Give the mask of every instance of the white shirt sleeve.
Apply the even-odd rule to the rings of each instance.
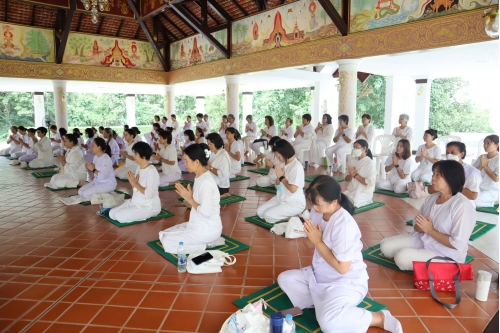
[[[402,166],[402,170],[405,175],[409,175],[411,172],[412,165],[413,161],[411,158],[411,157],[406,160],[404,160],[404,165]],[[392,163],[392,158],[391,160],[391,165]],[[402,159],[401,161],[403,161]]]
[[[273,137],[277,135],[277,128],[275,126],[271,126],[269,129],[268,134],[269,135]]]
[[[355,131],[353,129],[349,128],[344,131],[346,132],[344,132],[347,137],[352,140],[355,138]]]
[[[240,146],[238,142],[236,141],[235,141],[231,144],[230,151],[231,153],[235,155],[236,155],[236,153],[240,152]],[[229,156],[230,158],[235,160],[237,159],[234,159],[230,154]]]
[[[374,137],[375,133],[373,125],[370,124],[370,125],[366,131],[368,142],[368,143],[370,146]]]
[[[472,172],[469,177],[466,177],[466,182],[465,180],[464,188],[466,188],[473,192],[479,193],[480,191],[480,185],[482,180],[481,175],[479,172]]]
[[[145,192],[144,194],[146,198],[151,199],[158,196],[159,179],[159,175],[155,167],[148,167],[148,170],[146,174],[146,180],[145,185],[141,185],[145,187]]]
[[[385,166],[389,166],[392,165],[393,161],[392,160],[394,153],[390,153],[386,160],[384,164]]]
[[[470,202],[462,201],[455,203],[453,208],[451,214],[452,223],[449,240],[452,245],[457,249],[467,248],[468,241],[471,234],[474,228],[476,219],[476,213],[474,208]]]
[[[413,129],[411,127],[407,126],[406,130],[407,128],[406,134],[402,134],[404,135],[408,138],[406,139],[411,142],[413,137]]]
[[[305,180],[304,177],[304,173],[301,165],[299,162],[295,162],[297,163],[294,163],[294,167],[286,169],[286,173],[285,177],[287,180],[289,184],[294,185],[300,187],[296,190],[298,191],[302,191],[302,186],[303,188]]]
[[[441,158],[442,153],[441,155],[441,150],[439,146],[437,145],[434,147],[433,154],[431,157],[435,159],[439,159],[439,161],[442,157]]]
[[[212,198],[213,192],[210,187],[210,183],[204,179],[202,183],[197,189],[197,197],[202,198],[201,202],[198,202],[199,206],[196,209],[193,207],[197,212],[201,216],[206,219],[210,219],[213,214]]]

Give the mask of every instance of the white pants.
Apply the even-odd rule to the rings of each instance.
[[[256,137],[254,136],[246,136],[242,138],[242,140],[244,143],[244,150],[245,152],[249,151],[249,147],[251,143],[255,140],[256,140]]]
[[[314,306],[317,320],[323,332],[328,333],[357,333],[366,332],[371,324],[372,318],[371,312],[357,307],[366,295],[368,288],[367,283],[358,285],[337,283],[318,283],[314,275],[312,267],[310,266],[299,270],[291,270],[281,273],[278,277],[278,283],[281,288],[287,295],[294,306],[302,309]]]
[[[181,173],[177,173],[169,175],[165,174],[162,172],[158,174],[160,178],[159,185],[161,187],[167,186],[171,183],[177,181],[181,179]]]
[[[209,234],[201,235],[195,235],[195,232],[187,226],[189,222],[185,222],[159,232],[159,238],[166,253],[177,253],[177,249],[181,241],[183,242],[188,254],[197,251],[202,251],[206,249],[208,244],[215,241],[221,237],[221,231],[215,231]]]
[[[383,190],[387,190],[392,191],[396,193],[407,193],[407,186],[406,188],[407,183],[411,182],[411,180],[407,178],[406,179],[402,179],[398,180],[393,184],[390,179],[383,180],[376,184],[376,187]]]
[[[15,152],[9,155],[11,155],[11,158],[18,158],[24,155],[26,155],[26,152],[18,151],[16,152]]]
[[[109,213],[110,218],[119,222],[122,223],[141,221],[157,215],[161,212],[161,209],[152,211],[150,210],[144,209],[144,207],[132,204],[131,200],[127,200],[121,205],[117,207],[111,209]]]
[[[126,179],[128,178],[127,175],[128,171],[130,171],[135,174],[135,172],[137,168],[137,166],[131,168],[126,165],[123,165],[114,170],[115,177],[122,179]]]
[[[303,212],[305,208],[305,205],[301,205],[293,204],[285,202],[279,203],[276,196],[259,206],[257,210],[257,215],[264,220],[269,223],[274,223],[282,220],[299,214]]]
[[[363,192],[363,188],[361,187],[364,186],[360,184],[357,189],[351,192],[352,191],[347,190],[343,192],[353,203],[356,208],[361,207],[372,204],[373,203],[372,198],[373,200],[373,192],[369,193],[367,193]]]
[[[273,181],[270,176],[266,175],[267,176],[260,175],[255,179],[250,182],[250,186],[258,186],[262,187],[275,186],[275,178]]]
[[[300,157],[300,151],[304,149],[310,149],[311,147],[311,142],[309,141],[303,141],[299,142],[295,141],[291,143],[294,148],[296,157],[297,157],[298,160]],[[302,162],[309,161],[309,152],[304,152],[303,157],[303,161],[299,161]]]
[[[341,166],[343,158],[343,156],[350,153],[352,149],[350,145],[348,144],[340,144],[342,145],[335,144],[335,145],[328,147],[325,151],[325,155],[327,159],[327,163],[329,167],[335,165],[333,155],[335,154],[337,158],[337,169]]]
[[[37,158],[32,160],[29,163],[29,167],[32,168],[39,168],[53,166],[54,164],[53,159],[52,159],[48,161],[42,161]]]
[[[498,200],[499,202],[499,192],[497,191],[481,191],[475,201],[476,207],[493,207]]]
[[[30,162],[35,159],[36,159],[38,155],[36,152],[33,154],[26,154],[19,157],[18,160],[21,162]]]
[[[428,170],[417,168],[416,170],[411,173],[411,177],[412,181],[418,181],[430,183],[432,182],[432,177],[433,173],[432,170]]]
[[[108,193],[114,191],[116,188],[116,183],[114,183],[96,184],[90,183],[85,185],[78,190],[78,194],[86,200],[89,200],[92,195],[95,194]]]
[[[85,181],[87,176],[86,170],[85,172],[73,173],[75,172],[59,173],[51,177],[50,184],[50,188],[62,188],[66,187],[71,188],[76,188],[80,181]]]
[[[314,163],[318,165],[323,165],[323,157],[325,157],[325,150],[330,142],[327,142],[323,140],[317,140],[315,137],[312,142],[309,154],[310,162]]]
[[[9,155],[9,154],[11,155],[17,152],[20,152],[21,150],[21,148],[12,148],[8,147],[10,148],[6,148],[2,150],[0,150],[0,155]]]
[[[394,236],[389,238],[383,239],[380,245],[380,249],[383,255],[389,258],[393,258],[397,266],[402,270],[413,270],[413,261],[421,261],[425,262],[437,255],[432,251],[422,248],[411,248],[411,244],[412,234],[404,234],[402,235]]]
[[[253,142],[250,144],[250,148],[254,151],[256,155],[260,155],[261,153],[260,148],[262,147],[266,147],[269,145],[265,142]]]

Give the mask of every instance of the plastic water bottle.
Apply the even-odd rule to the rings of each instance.
[[[296,333],[296,326],[293,320],[293,318],[291,314],[287,314],[285,318],[286,321],[289,326],[288,333]]]
[[[281,312],[276,312],[271,314],[270,319],[270,333],[283,333],[283,326],[284,320],[283,316]]]
[[[186,252],[185,247],[183,242],[179,242],[178,251],[177,249],[178,267],[178,272],[182,273],[186,272],[186,263],[187,265],[186,257]]]

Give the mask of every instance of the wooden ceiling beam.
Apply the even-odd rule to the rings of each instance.
[[[76,30],[78,33],[80,30],[81,24],[83,17],[83,13],[80,13],[79,15],[79,19]]]
[[[210,17],[217,25],[221,23],[212,15],[208,12],[207,7],[207,0],[201,0],[201,5],[200,2],[197,0],[195,0],[194,3],[200,8],[202,20],[205,18]],[[207,22],[205,26],[208,26],[208,20],[204,20]]]
[[[208,3],[217,14],[218,15],[223,18],[226,22],[231,22],[233,19],[222,6],[219,5],[216,0],[207,0]]]
[[[96,33],[99,34],[101,33],[101,31],[105,18],[104,16],[101,16],[101,20],[100,20],[98,28]]]
[[[343,36],[346,36],[348,32],[348,28],[346,20],[344,20],[338,12],[330,1],[331,0],[318,0],[318,1],[325,11],[330,18]],[[345,0],[343,3],[343,7],[345,7]]]
[[[123,18],[122,21],[121,19],[117,30],[115,34],[115,36],[119,36],[120,33],[123,26],[124,20]]]
[[[196,30],[192,28],[190,22],[187,21],[174,10],[171,8],[172,13],[181,21],[190,29],[194,32],[196,32]]]
[[[181,29],[170,19],[169,20],[168,16],[164,13],[159,14],[172,26],[180,33],[184,36],[182,37],[187,37],[187,34]]]
[[[4,0],[4,21],[7,22],[8,22],[7,18],[8,6],[8,1],[6,0]]]
[[[31,24],[29,25],[33,26],[35,22],[36,14],[36,7],[38,6],[34,5],[32,7],[32,11]],[[7,0],[3,0],[5,1]]]
[[[232,3],[240,10],[243,15],[248,16],[248,12],[241,6],[237,0],[231,0]]]
[[[71,27],[72,22],[76,8],[77,0],[70,0],[70,8],[68,8],[64,14],[64,10],[60,12],[60,16],[57,21],[58,21],[58,26],[60,34],[60,38],[56,38],[56,63],[61,64],[69,35]]]

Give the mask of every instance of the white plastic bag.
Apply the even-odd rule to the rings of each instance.
[[[263,314],[263,307],[267,309],[267,304],[262,298],[255,303],[249,304],[242,309],[237,311],[228,318],[223,325],[219,333],[269,333],[269,318]]]
[[[222,266],[228,266],[232,265],[237,262],[235,257],[225,252],[218,250],[207,250],[203,251],[199,251],[189,254],[187,260],[187,271],[192,274],[206,274],[222,272]],[[210,253],[214,258],[210,260],[197,265],[192,262],[192,258],[194,258],[206,252]]]
[[[269,231],[277,235],[281,235],[285,234],[286,229],[288,224],[288,222],[281,222],[283,223],[278,223],[273,226]]]
[[[304,230],[303,224],[299,217],[291,217],[286,227],[285,236],[287,238],[295,239],[296,238],[303,238],[307,237],[307,236]],[[305,220],[309,220],[310,214],[309,210],[305,210],[300,216]]]

